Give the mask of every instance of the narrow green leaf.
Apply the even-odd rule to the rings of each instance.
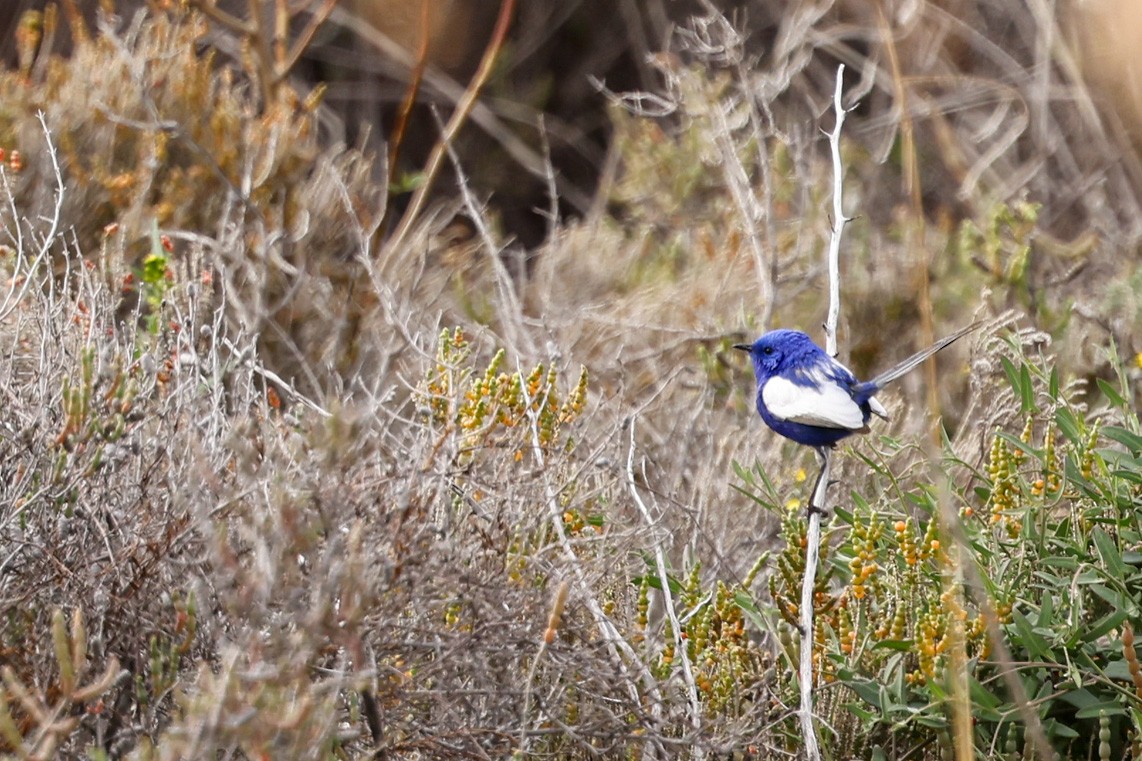
[[[1044,728],[1048,737],[1061,738],[1071,740],[1078,738],[1080,736],[1078,731],[1054,719],[1048,719],[1043,722]]]
[[[1049,380],[1049,394],[1052,400],[1057,401],[1059,397],[1060,384],[1059,379],[1059,375],[1057,367],[1052,367]]]
[[[846,681],[847,686],[856,693],[858,697],[879,710],[883,713],[881,698],[882,687],[877,683],[865,680],[854,680]]]
[[[1118,627],[1129,617],[1127,612],[1123,610],[1115,610],[1108,614],[1091,625],[1088,629],[1083,632],[1083,639],[1088,642],[1092,642],[1097,640]]]
[[[992,693],[978,681],[974,677],[970,677],[970,693],[973,703],[977,708],[992,709],[999,707],[1002,703],[1001,699]]]
[[[1102,435],[1111,440],[1121,444],[1134,454],[1142,454],[1142,437],[1124,428],[1117,426],[1106,426],[1100,430]]]
[[[1067,407],[1059,407],[1056,411],[1055,419],[1057,424],[1064,435],[1071,443],[1080,444],[1082,437],[1079,424],[1073,413]]]
[[[880,714],[876,712],[867,710],[863,705],[850,702],[846,702],[844,707],[846,711],[850,712],[859,719],[867,723],[873,723],[877,721],[881,718]]]
[[[1054,601],[1052,595],[1044,595],[1041,605],[1037,622],[1037,627],[1049,628],[1054,622]]]
[[[1018,610],[1012,610],[1012,617],[1018,635],[1018,639],[1024,648],[1036,659],[1055,663],[1055,658],[1047,644],[1040,635],[1036,633],[1027,618]]]
[[[1024,413],[1029,413],[1035,410],[1034,395],[1034,389],[1029,369],[1025,364],[1020,367],[1020,386],[1021,408]]]
[[[1000,357],[1002,366],[1007,377],[1012,390],[1016,395],[1020,395],[1020,386],[1019,373],[1012,362],[1005,356]]]
[[[1090,719],[1099,718],[1103,713],[1107,716],[1113,716],[1126,715],[1127,712],[1125,707],[1116,701],[1102,701],[1078,710],[1075,715],[1077,719]]]
[[[1106,570],[1112,578],[1123,580],[1127,570],[1120,553],[1113,539],[1101,527],[1096,527],[1092,532],[1092,537]]]
[[[1101,378],[1096,378],[1097,384],[1100,390],[1114,406],[1125,409],[1129,406],[1127,402],[1115,387]]]
[[[1020,440],[1017,436],[1012,435],[1004,431],[1001,431],[996,434],[1002,439],[1013,447],[1032,457],[1041,460],[1042,456],[1041,451]]]
[[[877,642],[873,645],[873,649],[887,649],[902,652],[909,652],[912,648],[914,644],[913,640],[882,640]]]

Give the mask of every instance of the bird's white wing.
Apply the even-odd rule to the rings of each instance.
[[[803,424],[830,428],[858,430],[865,426],[864,417],[859,406],[845,390],[831,382],[827,382],[806,387],[798,385],[780,376],[776,376],[769,379],[762,389],[762,400],[770,412],[780,419]]]

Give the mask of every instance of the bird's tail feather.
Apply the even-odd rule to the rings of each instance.
[[[904,375],[919,365],[931,356],[965,335],[977,329],[983,323],[981,321],[973,323],[942,339],[930,347],[917,353],[862,385],[874,386],[878,389],[883,387],[892,381]]]

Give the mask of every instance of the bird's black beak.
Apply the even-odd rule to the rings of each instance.
[[[736,344],[731,347],[735,349],[747,352],[749,352],[752,350],[752,346],[748,344]]]

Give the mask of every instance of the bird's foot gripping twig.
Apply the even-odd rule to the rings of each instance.
[[[811,517],[815,514],[820,515],[823,519],[828,518],[829,514],[827,510],[810,503],[807,509],[807,517]]]
[[[829,480],[829,448],[819,447],[815,449],[818,456],[820,468],[812,490],[807,512],[807,518],[811,518],[815,514],[820,515],[822,520],[828,517],[828,512],[825,506],[825,498],[828,486],[832,483]]]

